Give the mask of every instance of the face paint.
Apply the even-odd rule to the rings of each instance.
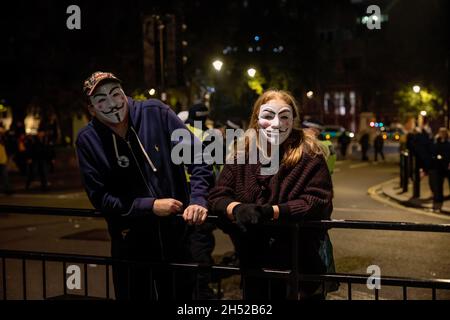
[[[270,144],[282,144],[288,137],[292,131],[293,123],[293,109],[282,100],[278,99],[273,99],[265,104],[261,105],[258,118],[258,123],[260,130]]]
[[[91,103],[95,111],[95,116],[100,120],[107,123],[116,124],[122,122],[125,118],[127,114],[128,110],[127,98],[125,94],[122,89],[120,84],[115,82],[111,82],[98,86],[90,98]]]

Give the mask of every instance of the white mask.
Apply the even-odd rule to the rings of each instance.
[[[293,127],[293,108],[282,100],[278,99],[273,99],[265,104],[261,105],[258,117],[258,124],[261,131],[269,143],[277,145],[280,145],[287,139],[291,132]]]
[[[128,109],[128,103],[127,98],[120,84],[116,82],[109,82],[104,84],[97,87],[90,98],[91,103],[95,112],[95,116],[101,121],[113,124],[117,124],[123,121],[127,115]]]

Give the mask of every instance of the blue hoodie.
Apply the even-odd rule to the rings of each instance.
[[[171,151],[176,142],[171,142],[171,135],[174,130],[182,128],[188,130],[183,123],[169,107],[158,100],[135,101],[128,97],[130,127],[126,139],[121,138],[95,118],[79,132],[76,143],[79,164],[86,192],[93,206],[105,216],[111,232],[115,225],[122,229],[126,228],[129,223],[140,217],[159,219],[152,211],[154,200],[161,198],[173,198],[182,202],[186,208],[189,204],[196,204],[206,207],[208,191],[213,181],[212,167],[203,163],[188,165],[188,171],[191,175],[190,188],[187,182],[183,164],[175,165],[171,160]],[[129,161],[125,167],[118,164],[118,157],[126,156]],[[199,142],[197,138],[191,134],[191,146]],[[156,168],[156,173],[152,168],[150,161]],[[143,153],[142,146],[149,158]]]

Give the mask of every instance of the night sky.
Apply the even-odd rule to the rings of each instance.
[[[188,44],[181,54],[189,58],[183,69],[184,80],[188,82],[197,74],[205,73],[214,57],[223,56],[223,51],[227,46],[239,48],[239,52],[225,57],[236,72],[250,63],[256,64],[270,82],[282,73],[290,82],[289,89],[297,95],[308,88],[324,86],[335,75],[327,63],[334,63],[333,56],[349,56],[349,72],[347,77],[369,88],[388,94],[400,82],[420,81],[432,85],[445,94],[448,89],[448,2],[443,0],[419,1],[288,1],[205,1],[147,1],[139,0],[117,1],[17,1],[0,4],[0,39],[2,44],[0,52],[1,82],[0,97],[13,107],[14,113],[20,116],[28,103],[63,105],[69,110],[80,109],[81,82],[94,70],[108,70],[116,73],[123,79],[126,91],[144,87],[142,48],[142,17],[147,14],[175,14],[178,23],[188,25],[182,37]],[[389,20],[380,30],[369,33],[352,18],[365,15],[365,8],[370,4],[379,4],[384,14],[388,10]],[[347,35],[366,44],[362,57],[353,64],[358,71],[352,72],[351,54],[344,52]],[[66,29],[67,6],[77,4],[81,9],[81,30]],[[260,36],[261,53],[249,53],[246,48],[255,45],[254,36]],[[327,41],[327,30],[334,30],[334,39]],[[240,86],[233,73],[227,81]],[[285,50],[275,55],[272,48],[280,46]]]

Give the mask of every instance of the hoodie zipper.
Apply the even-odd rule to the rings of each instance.
[[[145,177],[141,169],[138,161],[131,146],[131,144],[129,140],[123,139],[126,143],[127,144],[132,155],[136,163],[141,176],[148,190],[151,194],[157,195],[156,192],[151,192],[154,191],[147,182]],[[165,259],[164,256],[164,249],[162,239],[160,221],[161,220],[157,219],[158,235],[160,247],[161,250],[160,253],[162,261],[166,260]]]

